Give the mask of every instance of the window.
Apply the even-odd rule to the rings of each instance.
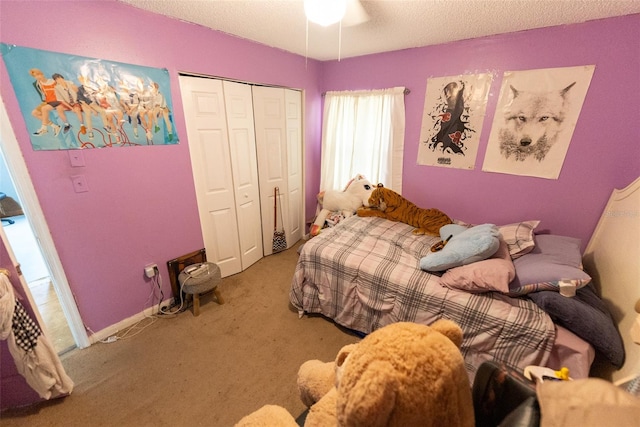
[[[326,92],[323,117],[321,171],[320,190],[341,190],[356,174],[362,174],[373,184],[382,183],[400,194],[402,190],[402,170],[405,122],[404,87],[398,87],[390,89],[367,91]]]

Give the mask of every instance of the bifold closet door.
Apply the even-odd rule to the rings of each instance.
[[[302,238],[303,213],[302,208],[302,184],[301,97],[300,92],[282,88],[253,86],[254,115],[262,212],[264,255],[272,254],[272,244],[274,217],[274,188],[279,187],[280,196],[278,214],[278,226],[284,225],[288,248]]]
[[[259,182],[251,85],[227,81],[222,81],[223,85],[229,142],[234,188],[236,212],[238,223],[238,231],[243,271],[263,257],[262,236],[261,208],[259,194]]]
[[[180,82],[193,175],[204,242],[208,260],[219,265],[223,277],[240,272],[262,257],[262,240],[255,143],[252,117],[251,86],[213,79],[187,76],[180,76]],[[224,93],[229,92],[228,100]]]
[[[291,245],[300,240],[304,235],[305,220],[304,219],[303,160],[302,113],[302,94],[300,91],[285,89],[286,127],[287,140],[288,194],[289,201],[288,206],[289,227],[286,231],[288,236],[288,243]]]

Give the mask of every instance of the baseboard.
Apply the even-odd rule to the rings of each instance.
[[[103,329],[90,335],[89,338],[90,345],[99,342],[103,342],[112,336],[115,336],[118,332],[131,326],[143,319],[154,315],[158,313],[158,305],[156,305],[147,308],[141,312]],[[161,305],[164,307],[173,305],[173,298],[168,299],[163,301]]]

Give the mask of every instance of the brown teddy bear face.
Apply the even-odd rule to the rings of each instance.
[[[338,393],[336,407],[339,426],[365,426],[474,426],[473,409],[469,382],[459,348],[448,336],[452,336],[456,342],[462,335],[461,329],[451,321],[438,321],[432,327],[405,322],[385,326],[366,337],[356,346],[339,354],[336,360],[336,386]],[[446,335],[439,332],[439,327]]]

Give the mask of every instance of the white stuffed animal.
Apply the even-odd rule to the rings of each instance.
[[[358,175],[347,184],[345,191],[327,190],[319,193],[318,198],[322,208],[310,229],[310,234],[312,237],[318,235],[330,213],[338,211],[346,218],[352,216],[358,208],[363,206],[368,207],[369,205],[368,201],[374,187],[363,175]]]

